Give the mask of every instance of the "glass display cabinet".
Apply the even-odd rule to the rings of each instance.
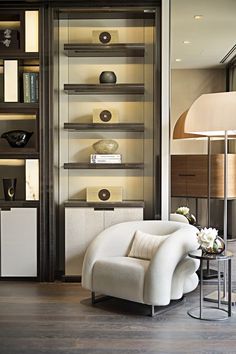
[[[54,112],[54,126],[57,138],[54,149],[58,151],[54,164],[58,169],[58,195],[59,215],[64,216],[59,223],[61,251],[59,257],[65,260],[65,276],[80,276],[84,253],[89,243],[99,231],[115,223],[130,220],[159,218],[160,214],[160,64],[160,18],[159,7],[108,7],[110,8],[68,9],[60,8],[54,11],[54,54],[54,96],[56,100]],[[116,150],[110,150],[110,145],[116,145]]]

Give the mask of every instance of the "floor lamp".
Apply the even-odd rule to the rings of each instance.
[[[223,237],[227,249],[227,211],[228,189],[228,148],[227,150],[228,137],[236,135],[236,91],[232,92],[225,92],[201,95],[191,106],[186,115],[184,130],[187,133],[191,133],[206,136],[222,136],[224,139],[224,194]],[[226,286],[224,286],[224,290],[222,296],[223,301],[227,302]],[[207,300],[214,301],[216,297],[215,293],[208,295]],[[232,293],[232,304],[236,304],[236,293]]]
[[[189,133],[185,132],[185,122],[188,111],[188,110],[181,114],[181,115],[176,122],[174,127],[173,134],[173,139],[203,139],[207,138],[208,142],[207,146],[208,166],[208,186],[207,199],[208,209],[207,207],[208,212],[207,216],[208,222],[208,227],[210,227],[210,222],[211,208],[210,204],[211,198],[211,148],[211,138],[210,136],[191,133]],[[216,270],[210,268],[209,266],[209,262],[207,262],[207,268],[203,270],[203,278],[205,279],[209,279],[216,278],[218,274]]]

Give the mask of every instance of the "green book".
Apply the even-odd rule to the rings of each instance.
[[[30,99],[30,73],[23,73],[23,93],[24,101],[25,103],[29,103],[31,102]]]

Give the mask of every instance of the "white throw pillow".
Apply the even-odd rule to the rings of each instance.
[[[128,257],[138,258],[148,260],[150,260],[155,253],[158,248],[169,236],[170,235],[162,235],[164,236],[148,234],[138,230],[135,233],[131,249],[128,255]]]

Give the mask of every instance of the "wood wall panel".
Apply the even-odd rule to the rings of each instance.
[[[171,193],[172,197],[208,197],[208,155],[172,155],[171,160]],[[224,197],[224,154],[216,154],[211,156],[211,197],[220,198]],[[228,154],[228,198],[236,198],[236,154]]]

